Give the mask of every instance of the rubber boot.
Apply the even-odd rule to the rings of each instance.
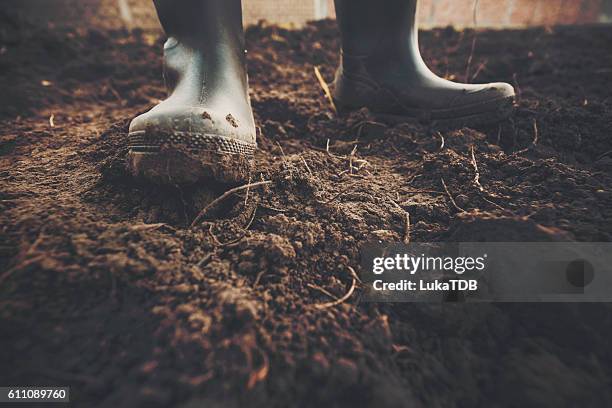
[[[476,85],[455,83],[441,78],[431,72],[424,62],[419,51],[417,17],[417,0],[334,0],[342,38],[342,51],[341,62],[336,74],[333,90],[336,105],[342,112],[366,107],[378,117],[395,122],[416,121],[437,128],[453,128],[501,121],[512,114],[515,95],[513,87],[505,83],[495,83]]]
[[[151,110],[132,121],[129,132],[128,165],[133,175],[166,184],[186,184],[211,179],[224,183],[235,183],[248,178],[256,145],[256,130],[248,93],[248,84],[245,66],[245,51],[240,0],[154,0],[160,21],[169,38],[164,46],[164,77],[170,96]]]

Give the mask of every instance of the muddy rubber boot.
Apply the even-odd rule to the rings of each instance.
[[[235,183],[247,179],[251,170],[253,154],[256,148],[256,131],[248,93],[247,73],[245,67],[245,51],[240,0],[155,0],[155,5],[163,27],[169,37],[164,46],[164,77],[170,96],[151,110],[132,121],[129,132],[128,165],[132,174],[155,182],[169,184],[187,184],[205,180],[213,180],[224,183]]]
[[[513,111],[515,92],[511,85],[504,83],[495,83],[476,85],[455,83],[441,78],[431,72],[422,59],[418,46],[417,0],[334,0],[342,38],[343,48],[340,65],[337,71],[333,89],[335,102],[340,111],[348,111],[366,107],[378,117],[393,122],[419,122],[437,128],[457,128],[465,126],[498,122],[510,116]]]

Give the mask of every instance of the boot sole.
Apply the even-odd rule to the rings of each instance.
[[[413,123],[427,126],[435,130],[445,130],[499,123],[510,117],[514,113],[515,96],[509,96],[458,109],[430,110],[415,110],[406,115],[391,114],[376,112],[371,112],[375,119],[391,124]],[[357,109],[343,107],[341,102],[336,102],[340,113],[346,114]],[[469,109],[478,113],[465,114],[464,111]]]
[[[156,132],[152,133],[145,131],[130,132],[128,136],[128,168],[133,177],[142,178],[155,183],[176,185],[191,184],[203,181],[213,181],[225,184],[234,184],[247,180],[253,168],[253,158],[256,148],[256,144],[215,135],[177,131],[170,133]]]

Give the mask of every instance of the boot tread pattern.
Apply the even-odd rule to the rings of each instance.
[[[180,146],[192,151],[213,151],[221,153],[235,154],[252,157],[256,148],[256,144],[236,139],[232,139],[215,135],[210,135],[198,133],[179,131],[175,131],[169,134],[159,133],[153,135],[145,133],[147,131],[137,131],[129,134],[129,147],[132,152],[152,152],[157,151],[163,146]]]

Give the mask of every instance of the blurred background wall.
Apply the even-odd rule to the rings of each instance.
[[[0,0],[5,5],[4,9],[13,9],[25,13],[41,22],[57,25],[98,26],[109,28],[120,28],[126,26],[159,29],[151,0]],[[518,27],[534,25],[574,24],[585,24],[612,21],[612,0],[478,0],[476,16],[477,27]],[[310,20],[334,17],[333,0],[243,0],[244,18],[247,25],[263,19],[273,23],[301,25]],[[420,19],[423,26],[428,27],[454,25],[458,27],[474,27],[474,5],[476,0],[420,0]],[[101,19],[101,15],[116,17]],[[99,12],[102,7],[106,13]]]

